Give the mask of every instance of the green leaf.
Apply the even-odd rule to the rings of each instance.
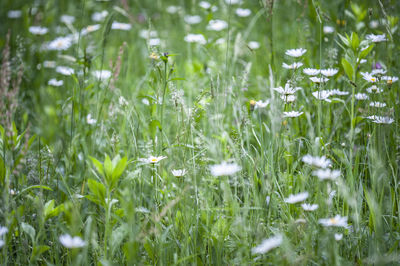
[[[21,225],[21,227],[23,231],[24,232],[30,236],[33,243],[35,242],[35,235],[36,233],[34,228],[30,225],[26,223],[22,222]]]
[[[112,182],[114,186],[118,181],[118,180],[124,171],[127,165],[127,157],[123,157],[123,158],[119,160],[116,166],[114,167],[112,175]]]
[[[351,45],[353,50],[356,51],[357,51],[358,46],[359,48],[360,41],[358,36],[357,33],[353,32],[352,31],[351,38]]]
[[[113,165],[111,160],[109,156],[107,154],[104,162],[104,169],[105,175],[107,182],[110,178],[111,180],[113,169]]]
[[[372,44],[371,45],[360,52],[359,56],[359,60],[364,59],[371,51],[374,47],[376,45]]]
[[[157,120],[152,120],[149,124],[149,126],[150,134],[153,139],[155,138],[157,128],[160,128],[158,129],[162,130],[161,123]]]
[[[51,200],[47,202],[44,206],[44,216],[47,217],[51,212],[54,208],[55,202],[54,200]]]
[[[349,39],[344,36],[340,34],[338,34],[339,37],[344,44],[348,47],[350,47],[350,44]]]
[[[37,245],[33,247],[32,255],[31,258],[31,262],[35,261],[39,256],[45,252],[50,249],[50,247],[46,245]]]
[[[89,157],[91,160],[97,171],[100,175],[104,177],[104,169],[102,163],[98,161],[98,160],[93,157],[89,156]]]
[[[37,188],[41,189],[50,190],[48,191],[53,191],[50,187],[42,185],[32,185],[34,186],[30,186],[20,191],[17,195],[18,196],[19,196],[24,193],[29,191],[29,190]]]
[[[353,68],[349,62],[344,58],[342,58],[341,62],[343,67],[346,74],[349,78],[351,81],[352,79],[354,70],[353,69]]]
[[[103,203],[101,204],[102,206],[105,201],[106,193],[106,189],[104,185],[101,183],[93,179],[89,179],[88,181],[88,185],[89,189],[97,201],[96,203]],[[90,198],[87,199],[91,200]]]

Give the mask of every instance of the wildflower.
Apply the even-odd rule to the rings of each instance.
[[[235,163],[231,163],[223,162],[221,164],[213,165],[210,166],[210,169],[211,175],[218,177],[218,176],[231,175],[232,175],[241,170],[241,167]]]
[[[319,205],[317,204],[311,204],[303,203],[302,205],[301,203],[301,208],[302,206],[303,210],[308,211],[313,211],[317,209],[318,209]]]
[[[291,87],[290,83],[288,82],[286,82],[284,90],[282,87],[274,88],[272,89],[274,90],[281,94],[286,95],[293,94],[297,91],[303,89],[300,87]]]
[[[363,64],[367,62],[367,60],[366,59],[362,59],[358,62],[361,64]]]
[[[47,33],[48,31],[49,30],[45,27],[37,26],[30,26],[29,28],[29,32],[35,35],[43,35]]]
[[[363,93],[357,93],[356,95],[355,93],[355,98],[358,100],[367,100],[369,98],[367,94]]]
[[[268,100],[264,102],[261,100],[259,101],[258,101],[254,103],[255,109],[261,108],[265,108],[269,103],[269,102]]]
[[[386,73],[386,70],[382,68],[375,68],[377,69],[373,69],[371,72],[371,75],[382,75]]]
[[[337,227],[348,227],[347,222],[347,217],[341,217],[340,215],[336,215],[336,216],[332,218],[321,219],[320,218],[318,222],[322,225],[326,227],[334,226]]]
[[[75,17],[73,16],[67,15],[63,15],[60,17],[60,21],[66,24],[71,24],[75,21]]]
[[[374,85],[366,89],[368,93],[379,93],[383,92],[383,89],[378,88],[376,85]]]
[[[57,66],[55,70],[56,72],[66,76],[70,76],[70,75],[74,74],[74,69],[70,68],[71,67],[61,66]]]
[[[293,204],[304,201],[305,200],[308,198],[309,194],[308,192],[301,192],[303,193],[295,194],[296,195],[290,194],[289,197],[284,200],[284,202],[291,204]]]
[[[368,105],[372,107],[381,108],[386,107],[386,103],[382,102],[372,102]]]
[[[336,233],[335,232],[334,237],[336,241],[340,241],[343,237],[343,234],[340,234]]]
[[[260,44],[258,42],[254,41],[250,41],[248,44],[248,47],[253,50],[260,48]]]
[[[373,115],[373,116],[366,117],[371,120],[372,120],[373,123],[382,124],[390,124],[394,122],[394,119],[390,117],[384,116],[377,116]]]
[[[295,69],[300,68],[303,64],[304,63],[298,62],[294,62],[294,63],[289,65],[283,62],[282,65],[283,68],[288,69]]]
[[[144,39],[147,39],[157,37],[157,32],[153,30],[152,31],[144,29],[139,32],[139,36]]]
[[[120,96],[119,99],[119,104],[122,106],[127,106],[128,105],[128,101],[122,96]]]
[[[242,0],[225,0],[225,3],[228,4],[233,4],[231,5],[237,4],[241,4],[242,2]]]
[[[63,80],[59,80],[52,78],[54,79],[50,79],[48,82],[48,86],[49,85],[53,86],[58,87],[63,85]]]
[[[111,71],[107,70],[96,70],[91,73],[95,76],[96,79],[105,80],[103,79],[108,79],[110,78],[112,74]]]
[[[381,78],[382,80],[386,80],[388,85],[392,85],[392,83],[397,81],[399,80],[398,77],[394,76],[382,76]]]
[[[60,242],[64,247],[72,249],[73,248],[80,248],[85,246],[87,244],[78,236],[72,237],[68,234],[64,234],[59,237],[59,240]]]
[[[236,8],[236,15],[238,15],[240,17],[247,17],[251,15],[251,10],[249,9],[238,8],[237,10]]]
[[[153,164],[157,163],[162,160],[168,157],[164,156],[161,156],[157,157],[153,156],[151,156],[147,158],[140,158],[139,161],[150,164]]]
[[[316,156],[316,157],[309,155],[305,155],[302,159],[303,162],[309,165],[321,168],[327,168],[331,163],[331,161],[324,156],[320,157]]]
[[[56,66],[56,62],[54,61],[43,61],[43,66],[46,68],[55,68]]]
[[[387,40],[385,35],[384,34],[380,35],[368,34],[370,35],[366,35],[366,39],[371,41],[374,42],[383,42]]]
[[[338,95],[340,96],[347,95],[350,93],[346,91],[341,91],[337,89],[332,89],[334,90],[330,90],[329,93],[332,95]]]
[[[296,96],[294,95],[281,95],[280,98],[287,103],[290,103],[295,101],[296,100]]]
[[[59,50],[57,51],[63,50],[67,50],[72,44],[72,40],[71,38],[67,36],[68,37],[59,37],[52,41],[47,45],[47,49],[50,50]]]
[[[210,20],[208,26],[207,25],[207,30],[220,31],[226,29],[228,26],[227,22],[226,22],[222,20],[217,19],[215,20]]]
[[[201,8],[208,9],[212,6],[211,5],[210,3],[205,1],[201,1],[200,3],[199,1],[199,5]]]
[[[330,26],[324,26],[323,28],[323,32],[326,34],[330,34],[334,32],[335,31],[334,27]]]
[[[95,25],[90,25],[83,29],[82,28],[81,35],[88,35],[86,34],[94,32],[100,29],[101,27],[101,25],[99,24],[93,24]]]
[[[319,74],[320,72],[320,70],[318,69],[309,68],[305,68],[304,70],[303,68],[303,73],[310,76],[315,76]]]
[[[198,15],[187,15],[185,16],[184,17],[184,21],[188,24],[197,24],[201,22],[202,20],[202,18]]]
[[[114,21],[111,26],[111,29],[118,30],[122,30],[127,31],[131,29],[132,28],[131,24],[127,23],[123,23],[115,21]]]
[[[98,22],[102,21],[107,17],[108,13],[108,11],[106,10],[104,10],[100,12],[94,12],[91,17],[92,20],[96,22]]]
[[[283,240],[283,236],[280,234],[279,234],[267,239],[263,240],[261,244],[257,246],[252,249],[252,254],[264,254],[271,250],[272,249],[280,246]]]
[[[173,6],[168,6],[166,9],[166,11],[170,14],[174,14],[178,12],[180,8],[181,7],[175,6],[171,5]]]
[[[3,226],[0,226],[0,237],[1,237],[7,233],[8,232],[8,228]]]
[[[92,125],[96,123],[97,121],[96,119],[92,118],[92,115],[90,114],[88,114],[86,118],[86,120],[87,124]]]
[[[204,45],[207,43],[207,42],[205,38],[202,34],[189,34],[184,37],[184,39],[185,41],[191,43],[198,43]]]
[[[291,117],[289,118],[297,117],[303,114],[303,112],[291,111],[287,112],[283,112],[283,116],[286,117]]]
[[[321,181],[324,180],[334,180],[338,178],[340,176],[341,172],[338,170],[323,169],[319,169],[312,172],[313,175],[318,177]]]
[[[331,92],[327,90],[322,90],[318,91],[314,91],[312,94],[313,96],[319,100],[322,100],[328,102],[332,102],[330,101],[332,100],[328,99],[331,95]]]
[[[308,50],[301,48],[297,48],[299,49],[292,49],[286,50],[285,54],[292,57],[300,57]]]
[[[176,170],[171,170],[172,174],[176,177],[180,177],[184,176],[187,172],[186,169],[180,169]]]
[[[161,41],[159,38],[153,38],[149,39],[149,43],[148,41],[149,46],[156,46],[160,45]]]
[[[374,77],[371,73],[365,72],[360,72],[361,76],[362,74],[363,79],[369,82],[373,83],[377,81],[376,77]]]
[[[159,56],[154,52],[153,52],[148,56],[152,59],[155,60],[159,59]]]
[[[328,81],[330,79],[323,77],[310,77],[310,80],[315,83],[324,83]]]
[[[14,18],[20,18],[22,14],[22,11],[20,10],[10,10],[10,12],[9,10],[7,14],[8,18],[16,19]]]
[[[321,74],[327,77],[330,77],[336,75],[338,71],[338,69],[329,68],[327,69],[323,69],[321,70]]]

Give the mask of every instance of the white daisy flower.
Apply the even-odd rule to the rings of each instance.
[[[110,78],[112,74],[111,71],[107,70],[96,70],[91,73],[96,77],[94,78],[98,79],[105,80]]]
[[[372,121],[373,123],[382,124],[392,124],[394,121],[394,119],[390,117],[384,116],[375,116],[375,117]]]
[[[70,75],[74,74],[74,69],[70,68],[71,67],[61,66],[57,66],[55,70],[56,72],[66,76],[70,76]]]
[[[383,89],[378,88],[376,85],[374,85],[366,89],[368,93],[379,93],[383,92]]]
[[[85,246],[87,244],[78,236],[72,237],[68,234],[64,234],[59,237],[59,240],[60,242],[64,247],[72,249],[73,248],[80,248]]]
[[[355,93],[355,98],[358,100],[365,100],[369,99],[368,95],[364,93],[357,93],[356,95]]]
[[[10,12],[9,10],[7,14],[8,18],[16,19],[14,18],[20,18],[22,14],[22,11],[20,10],[10,10]]]
[[[48,29],[46,27],[36,26],[30,26],[29,28],[29,32],[35,35],[43,35],[47,33],[48,33]]]
[[[248,43],[248,47],[253,50],[261,48],[260,47],[260,43],[255,41],[251,41]]]
[[[291,87],[290,83],[288,82],[286,82],[284,90],[282,87],[274,88],[272,89],[274,90],[281,94],[286,95],[293,94],[299,90],[303,89],[300,87]]]
[[[186,169],[179,169],[175,170],[171,170],[172,174],[176,177],[180,177],[184,176],[187,172]]]
[[[358,62],[361,64],[363,64],[367,62],[367,60],[366,59],[362,59]]]
[[[200,3],[199,1],[199,5],[201,8],[208,9],[212,6],[211,5],[209,2],[205,1],[201,1]]]
[[[320,70],[318,69],[309,68],[305,68],[304,70],[303,68],[303,73],[310,76],[315,76],[319,74],[320,72]]]
[[[343,236],[343,234],[335,233],[334,236],[335,240],[338,241],[342,240]]]
[[[379,68],[381,69],[374,69],[371,71],[371,75],[382,75],[386,73],[387,71],[385,69]]]
[[[255,104],[255,109],[261,108],[265,108],[269,103],[269,102],[267,99],[264,103],[261,99],[260,101],[256,101]]]
[[[96,31],[100,29],[101,27],[101,25],[99,24],[93,24],[95,25],[90,25],[81,30],[81,35],[83,35],[83,36]]]
[[[303,193],[295,194],[296,195],[290,194],[289,197],[284,200],[285,203],[293,204],[304,201],[305,200],[308,198],[309,194],[308,192],[301,192]]]
[[[115,21],[114,21],[111,26],[111,29],[117,30],[121,30],[128,31],[132,28],[131,24],[127,23],[123,23]]]
[[[91,117],[93,116],[89,113],[86,118],[86,120],[87,124],[91,125],[96,124],[97,120]]]
[[[220,31],[226,29],[228,27],[228,23],[222,20],[217,19],[215,20],[210,20],[208,25],[207,26],[207,30]]]
[[[189,34],[184,37],[184,39],[185,41],[191,43],[198,43],[204,45],[207,43],[207,42],[205,38],[202,34]]]
[[[330,34],[334,32],[335,30],[335,28],[331,26],[324,26],[323,28],[323,32],[326,34]]]
[[[231,5],[238,4],[242,4],[242,0],[225,0],[225,3],[228,4],[233,4]]]
[[[378,102],[376,101],[374,102],[370,102],[369,106],[373,107],[380,108],[386,107],[386,103],[382,102]]]
[[[47,49],[50,50],[56,50],[60,51],[62,50],[66,50],[72,45],[72,41],[71,37],[67,37],[59,37],[49,43],[48,42]]]
[[[281,95],[280,97],[283,101],[287,103],[291,103],[295,101],[296,100],[296,96],[294,95],[290,95],[290,94],[288,95]]]
[[[334,180],[338,178],[341,174],[342,173],[338,170],[323,169],[319,169],[312,172],[313,175],[318,177],[321,181],[326,180]]]
[[[282,65],[283,68],[288,69],[295,69],[299,68],[304,64],[300,62],[295,62],[289,65],[283,62]]]
[[[238,15],[240,17],[247,17],[251,15],[251,10],[249,9],[237,8],[236,11],[236,15]]]
[[[329,79],[325,77],[311,77],[309,78],[312,82],[317,83],[324,83],[328,81]]]
[[[184,20],[187,24],[191,24],[191,25],[200,23],[202,20],[202,18],[198,15],[186,15],[185,17],[184,15]]]
[[[297,48],[299,49],[292,49],[286,50],[285,54],[292,57],[300,57],[305,53],[306,53],[307,50],[302,48]]]
[[[219,176],[229,175],[233,175],[242,169],[241,168],[241,167],[235,163],[231,163],[223,162],[221,164],[213,165],[210,166],[210,169],[211,175],[218,177]]]
[[[64,80],[58,80],[53,78],[48,81],[48,85],[58,87],[62,86],[64,82],[62,81]]]
[[[127,100],[122,96],[120,96],[119,99],[119,104],[122,106],[127,106],[129,104]]]
[[[361,76],[362,74],[363,79],[369,82],[373,83],[377,81],[377,78],[372,75],[371,73],[365,72],[360,72]]]
[[[366,35],[366,39],[371,41],[374,42],[382,42],[387,41],[386,36],[384,34],[380,35],[368,34],[370,35]]]
[[[168,6],[166,9],[166,11],[170,14],[176,14],[180,9],[180,7],[179,6],[175,6],[171,5],[172,6]]]
[[[382,80],[386,80],[389,84],[390,82],[390,84],[399,80],[398,77],[394,76],[382,76],[381,78]]]
[[[75,21],[75,17],[70,15],[63,15],[60,17],[60,21],[63,23],[67,24],[71,24]]]
[[[336,216],[332,218],[320,219],[319,218],[319,223],[324,226],[327,227],[332,227],[330,226],[339,227],[348,227],[347,222],[347,217],[341,217],[340,215],[336,215]]]
[[[294,118],[292,117],[297,117],[303,114],[303,112],[294,111],[291,111],[287,112],[283,112],[283,116],[285,117]]]
[[[150,40],[149,38],[148,45],[151,46],[159,46],[161,42],[162,41],[158,38],[151,38]]]
[[[144,163],[150,164],[154,164],[157,163],[162,160],[168,157],[164,156],[160,156],[158,157],[152,156],[151,156],[147,158],[139,158],[138,160]]]
[[[338,69],[329,68],[327,69],[323,69],[321,70],[321,74],[327,77],[330,77],[336,75],[338,73]]]
[[[55,68],[56,66],[56,62],[54,61],[45,61],[47,60],[43,61],[43,67],[48,68]]]
[[[272,249],[278,247],[282,244],[283,240],[283,236],[280,234],[279,234],[267,239],[263,240],[261,244],[253,248],[252,249],[252,254],[264,254],[271,250]]]
[[[324,156],[320,157],[316,156],[315,157],[307,154],[302,159],[303,162],[309,165],[321,168],[327,168],[331,163],[331,161]]]
[[[7,233],[8,232],[8,228],[3,226],[0,226],[0,237],[1,237]]]
[[[313,204],[304,203],[300,205],[302,206],[301,207],[306,211],[313,211],[317,209],[318,209],[319,205],[317,204]]]
[[[343,91],[336,89],[332,89],[334,90],[330,90],[329,93],[332,95],[336,95],[340,96],[349,95],[349,92],[347,91]]]
[[[319,90],[321,91],[316,91],[312,92],[312,94],[316,99],[328,102],[330,102],[332,101],[328,98],[331,96],[331,92],[327,90]]]
[[[96,22],[100,22],[104,20],[107,16],[108,15],[108,11],[106,10],[104,10],[100,12],[94,12],[91,17],[92,20]]]
[[[152,30],[151,31],[149,30],[144,29],[139,32],[139,36],[144,39],[154,38],[158,35],[156,31]]]

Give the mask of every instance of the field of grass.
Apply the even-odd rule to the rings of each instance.
[[[0,5],[0,265],[400,265],[400,100],[398,79],[400,67],[399,1],[394,0],[323,0],[215,0],[211,1],[189,0],[1,0]]]

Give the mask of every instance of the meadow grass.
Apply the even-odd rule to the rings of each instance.
[[[399,171],[400,149],[399,120],[399,34],[398,27],[400,4],[396,1],[300,1],[251,1],[223,0],[206,2],[197,0],[45,1],[0,1],[0,46],[2,62],[0,70],[0,189],[0,264],[7,265],[356,265],[399,265]]]

